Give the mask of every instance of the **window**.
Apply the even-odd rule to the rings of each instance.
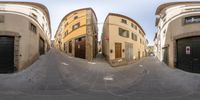
[[[166,29],[162,32],[165,34],[166,33]]]
[[[75,15],[74,20],[79,18],[77,17],[79,16],[76,16]]]
[[[35,25],[32,23],[30,23],[30,30],[35,33],[37,33],[37,29]]]
[[[166,20],[166,18],[164,18],[163,21],[164,23]]]
[[[139,33],[144,37],[144,33],[140,30],[139,29]]]
[[[200,16],[192,16],[190,17],[186,17],[184,21],[185,24],[198,23],[200,22]]]
[[[38,13],[38,10],[33,8],[31,8],[32,10]]]
[[[5,17],[4,19],[4,15],[0,15],[0,23],[4,23]]]
[[[121,22],[125,24],[127,24],[127,20],[123,19],[121,19]]]
[[[121,28],[119,28],[119,34],[120,36],[128,38],[129,36],[129,31]]]
[[[66,28],[68,24],[68,21],[65,25]]]
[[[36,19],[37,19],[37,15],[33,13],[32,12],[32,16]]]
[[[139,33],[142,34],[141,30],[139,30]]]
[[[133,29],[135,25],[132,23],[131,24],[131,25]]]
[[[132,34],[132,40],[138,41],[137,40],[137,35],[133,33]]]
[[[65,33],[65,37],[68,33],[68,29]]]
[[[44,24],[42,24],[42,27],[44,31]]]
[[[42,16],[43,20],[45,20],[45,18],[46,17]]]
[[[137,26],[135,24],[131,23],[132,29],[133,27],[136,31],[137,30]]]
[[[165,13],[161,15],[161,18],[164,19],[166,15],[166,13]]]
[[[72,30],[74,30],[80,27],[80,22],[72,26]]]
[[[137,26],[135,24],[135,30],[137,30]]]

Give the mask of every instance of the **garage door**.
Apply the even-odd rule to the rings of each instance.
[[[133,59],[133,44],[131,43],[125,43],[125,57],[127,61],[132,61]]]
[[[12,37],[0,37],[0,73],[10,73],[14,72],[14,38]]]
[[[199,53],[200,49],[200,37],[191,37],[193,38],[188,38],[182,39],[177,41],[177,67],[184,70],[191,72],[200,73],[200,51]]]

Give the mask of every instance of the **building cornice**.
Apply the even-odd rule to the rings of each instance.
[[[187,2],[171,2],[160,5],[157,9],[155,14],[158,15],[162,12],[161,11],[171,6],[184,5],[188,4],[186,5],[196,4],[200,5],[200,2],[198,1],[189,1]]]

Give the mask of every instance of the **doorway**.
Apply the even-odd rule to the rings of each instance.
[[[177,68],[179,68],[183,70],[196,73],[200,73],[200,51],[199,53],[200,49],[200,37],[189,37],[191,38],[186,38],[177,40]]]
[[[85,37],[80,37],[82,38],[75,39],[75,57],[81,58],[85,59],[86,57],[86,42]]]
[[[127,61],[132,61],[133,59],[133,44],[131,43],[125,43],[125,57]]]
[[[44,41],[40,36],[39,43],[39,51],[40,55],[43,55],[45,52],[45,46]]]
[[[13,73],[14,71],[14,37],[1,36],[0,39],[0,73]]]
[[[120,43],[115,43],[115,58],[121,58],[122,56],[122,44]]]

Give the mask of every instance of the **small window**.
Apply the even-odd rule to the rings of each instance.
[[[163,21],[164,23],[166,20],[166,18],[164,18]]]
[[[68,24],[68,21],[65,25],[66,28]]]
[[[166,29],[162,32],[165,34],[166,33]]]
[[[129,31],[121,28],[119,28],[119,34],[120,36],[128,38],[129,36]]]
[[[76,16],[75,15],[74,20],[79,18],[77,17],[79,16]]]
[[[163,32],[163,37],[167,36],[166,35],[166,28]]]
[[[131,27],[134,28],[134,24],[132,23],[131,22]]]
[[[38,10],[33,8],[31,8],[32,10],[38,13]]]
[[[44,24],[42,24],[42,28],[44,28]]]
[[[134,33],[132,33],[132,38],[134,41]]]
[[[35,25],[32,23],[30,23],[30,30],[35,33],[37,33],[37,29]]]
[[[72,26],[72,30],[74,30],[80,27],[80,22]]]
[[[131,23],[131,27],[135,29],[136,30],[137,30],[137,26],[135,24]]]
[[[135,24],[135,30],[137,30],[137,26]]]
[[[65,36],[68,35],[68,29],[65,33]]]
[[[139,32],[142,36],[144,36],[142,31],[140,29]]]
[[[141,34],[141,30],[139,30],[140,35]]]
[[[132,34],[132,40],[137,41],[137,35],[133,33]]]
[[[32,16],[36,19],[37,19],[37,15],[33,13],[32,12]]]
[[[123,19],[121,19],[121,22],[125,24],[127,24],[127,20]]]
[[[0,23],[4,23],[5,20],[4,15],[0,15]]]
[[[186,17],[184,21],[185,24],[198,23],[200,22],[200,16],[192,16],[190,17]]]

